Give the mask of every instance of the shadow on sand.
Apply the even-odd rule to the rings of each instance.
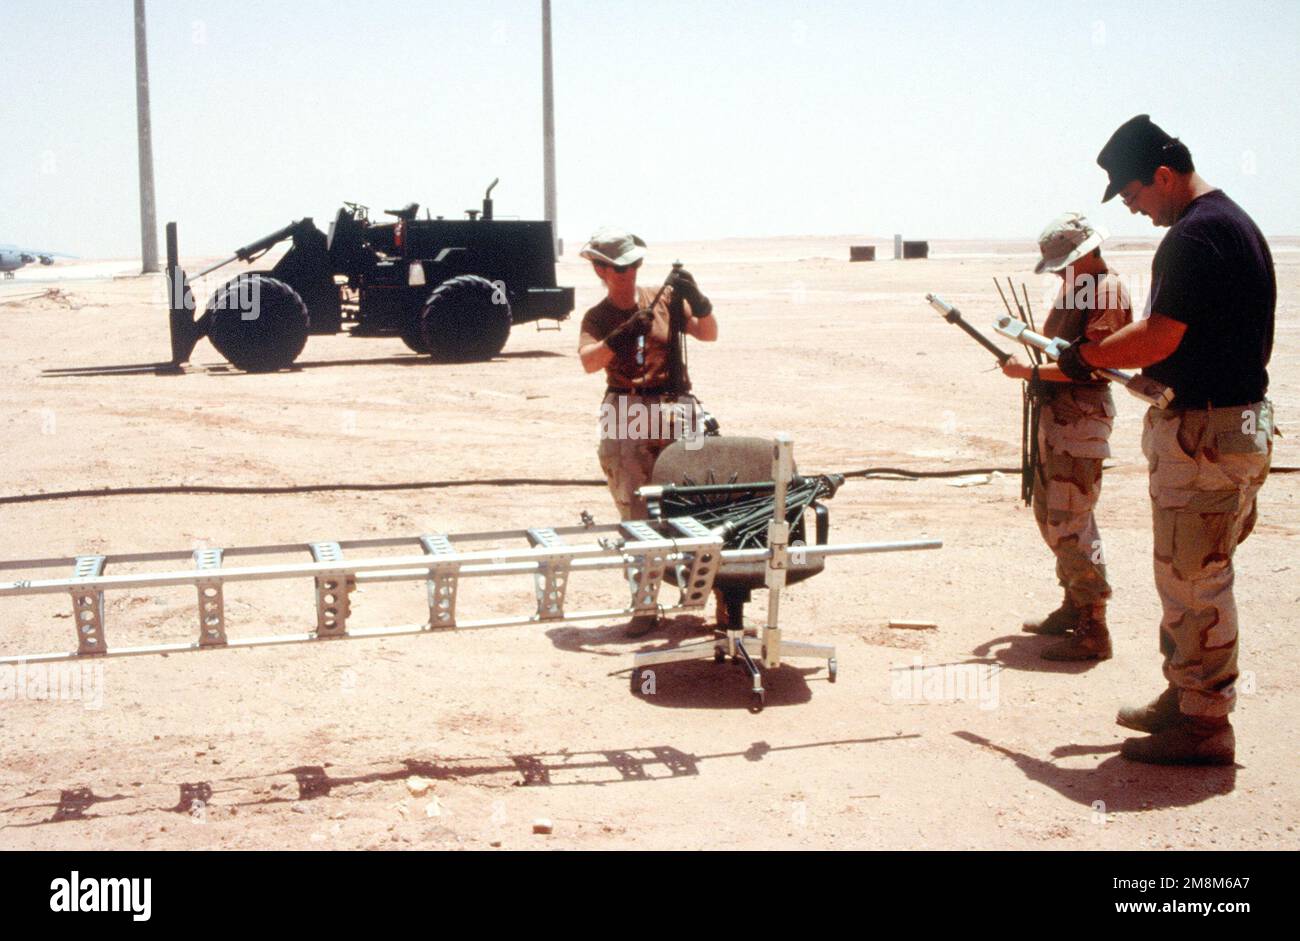
[[[1237,767],[1198,767],[1156,766],[1128,761],[1118,756],[1119,744],[1091,746],[1075,744],[1060,746],[1052,751],[1054,759],[1115,752],[1095,767],[1074,769],[1065,768],[997,744],[972,732],[958,731],[953,735],[974,745],[989,749],[1013,761],[1026,778],[1047,786],[1066,798],[1104,813],[1128,813],[1154,809],[1190,806],[1231,793],[1235,787]]]

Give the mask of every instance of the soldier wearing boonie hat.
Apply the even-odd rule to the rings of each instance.
[[[1109,178],[1103,201],[1119,195],[1126,207],[1170,229],[1155,253],[1147,318],[1097,343],[1082,337],[1063,352],[1057,363],[1067,375],[1087,379],[1095,367],[1144,367],[1143,373],[1172,387],[1172,407],[1147,410],[1142,446],[1149,462],[1155,584],[1163,606],[1159,640],[1168,688],[1150,704],[1120,709],[1116,722],[1150,736],[1125,740],[1120,753],[1128,759],[1154,763],[1233,764],[1236,738],[1228,717],[1235,703],[1238,636],[1232,555],[1256,525],[1258,494],[1270,469],[1273,429],[1272,407],[1266,396],[1277,293],[1275,271],[1267,241],[1251,218],[1220,190],[1209,185],[1196,171],[1188,148],[1142,114],[1117,128],[1096,159]]]
[[[603,226],[584,246],[579,254],[590,261],[607,294],[583,316],[578,353],[587,372],[606,371],[606,391],[601,408],[599,460],[622,520],[646,518],[646,504],[635,491],[649,483],[656,458],[675,439],[701,433],[702,410],[690,392],[691,382],[683,365],[679,374],[670,363],[670,310],[676,294],[682,300],[683,332],[703,342],[715,341],[719,333],[710,302],[700,291],[690,273],[678,270],[663,291],[637,286],[637,274],[645,256],[646,243],[630,231]],[[639,637],[655,627],[655,617],[635,617],[627,629],[628,636]]]
[[[1111,595],[1094,510],[1100,493],[1103,460],[1111,455],[1108,442],[1115,412],[1108,381],[1073,381],[1054,365],[1031,366],[1017,355],[1002,366],[1006,376],[1030,381],[1031,392],[1040,402],[1033,509],[1041,534],[1056,558],[1056,575],[1065,595],[1059,608],[1041,620],[1024,622],[1026,632],[1065,636],[1040,654],[1047,660],[1108,660],[1112,651],[1106,620],[1106,604]],[[1058,274],[1063,283],[1043,328],[1046,335],[1070,340],[1086,335],[1097,341],[1132,322],[1128,292],[1100,255],[1105,234],[1078,212],[1067,212],[1053,219],[1039,236],[1040,259],[1034,272]]]

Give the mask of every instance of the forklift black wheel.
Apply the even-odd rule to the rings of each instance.
[[[215,291],[205,310],[210,322],[208,336],[214,347],[233,365],[246,372],[270,372],[290,367],[302,351],[308,338],[309,318],[307,309],[298,293],[284,282],[260,273],[245,272]]]
[[[426,346],[436,361],[467,362],[489,360],[501,352],[508,338],[512,321],[511,307],[504,288],[480,276],[463,275],[445,281],[434,290],[426,301],[420,316],[421,332]]]
[[[400,336],[403,342],[412,352],[423,354],[432,353],[424,339],[418,312],[413,328],[404,329]]]

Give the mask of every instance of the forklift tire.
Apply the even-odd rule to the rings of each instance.
[[[216,291],[208,303],[206,313],[210,322],[208,336],[213,345],[232,365],[246,372],[271,372],[290,367],[305,347],[309,330],[309,313],[299,294],[287,284],[261,273],[245,272]]]
[[[421,312],[417,312],[413,327],[404,328],[400,336],[404,344],[415,353],[426,354],[432,352],[424,340],[422,326]]]
[[[468,362],[489,360],[501,352],[508,338],[512,322],[511,307],[504,291],[485,278],[474,275],[462,275],[443,282],[431,294],[425,303],[420,317],[421,331],[426,347],[435,360],[447,362]]]

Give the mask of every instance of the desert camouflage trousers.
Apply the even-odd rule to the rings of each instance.
[[[1086,606],[1104,602],[1111,596],[1094,509],[1100,495],[1103,459],[1110,456],[1108,440],[1113,426],[1114,407],[1108,388],[1064,386],[1041,406],[1038,440],[1039,455],[1032,506],[1043,539],[1055,555],[1057,579],[1074,606]]]
[[[1233,708],[1237,675],[1238,623],[1233,593],[1235,548],[1251,533],[1257,519],[1257,495],[1269,472],[1272,452],[1273,418],[1271,404],[1266,401],[1248,406],[1194,410],[1149,410],[1144,421],[1143,450],[1148,459],[1153,513],[1155,583],[1163,606],[1159,641],[1167,680],[1180,690],[1179,705],[1184,714],[1211,717],[1227,715]]]
[[[680,437],[692,440],[703,434],[701,411],[693,396],[632,395],[610,392],[605,396],[601,408],[598,454],[601,466],[622,521],[647,519],[647,502],[636,495],[636,490],[650,483],[655,462],[661,452]]]

